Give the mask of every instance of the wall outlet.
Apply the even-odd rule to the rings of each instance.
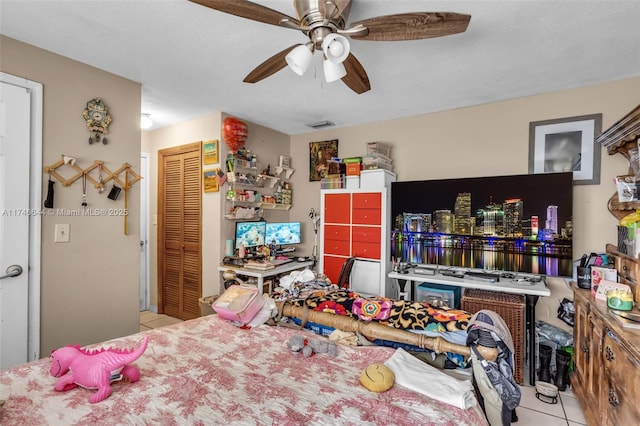
[[[56,243],[63,242],[69,242],[70,240],[70,224],[56,224],[55,227],[55,236],[54,240]]]

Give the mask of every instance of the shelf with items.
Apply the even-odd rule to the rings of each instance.
[[[258,207],[244,206],[235,205],[229,212],[224,215],[225,219],[236,220],[250,220],[261,219],[263,216],[263,212],[262,208]]]
[[[282,204],[274,203],[264,202],[259,204],[261,208],[262,208],[266,210],[287,210],[291,209],[292,205],[290,204]]]
[[[290,183],[285,180],[293,174],[294,170],[284,165],[280,165],[274,168],[270,165],[264,166],[257,162],[257,158],[253,155],[240,158],[232,155],[227,158],[227,189],[225,199],[228,204],[228,213],[223,217],[234,220],[248,220],[261,218],[265,210],[289,210],[292,206],[292,192]],[[256,211],[251,211],[252,207]]]
[[[295,171],[296,170],[288,167],[278,166],[275,167],[276,174],[277,176],[281,176],[284,172],[284,177],[285,179],[289,179]]]

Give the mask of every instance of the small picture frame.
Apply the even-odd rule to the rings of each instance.
[[[602,114],[587,115],[532,122],[529,128],[529,173],[534,174],[572,171],[574,184],[592,185],[600,183],[600,159],[601,147],[595,140],[601,134]]]
[[[288,156],[281,155],[279,158],[279,166],[285,168],[290,168],[291,166],[291,158]]]
[[[203,170],[203,188],[205,193],[210,192],[219,192],[219,185],[217,177],[218,173],[217,174],[217,169],[213,169],[209,170]]]
[[[219,140],[215,139],[203,142],[202,147],[203,161],[205,165],[218,164],[218,150]]]

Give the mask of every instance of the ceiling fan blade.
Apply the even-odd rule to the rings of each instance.
[[[422,39],[445,36],[466,31],[471,17],[470,15],[446,12],[419,12],[380,16],[353,23],[351,27],[362,25],[368,29],[368,33],[351,35],[352,39],[378,41],[398,41]]]
[[[189,1],[226,13],[264,23],[280,26],[282,20],[297,22],[299,21],[287,15],[261,5],[245,0],[189,0]]]
[[[253,70],[242,80],[247,83],[256,83],[274,74],[287,66],[285,58],[288,53],[295,48],[302,44],[296,44],[274,55],[262,63]]]
[[[371,89],[369,79],[367,74],[363,67],[353,54],[350,53],[346,60],[343,63],[347,73],[341,80],[352,90],[358,94],[361,94],[370,90]]]

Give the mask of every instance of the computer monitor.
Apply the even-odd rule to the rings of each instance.
[[[278,223],[266,223],[266,229],[265,242],[267,245],[271,244],[275,244],[279,246],[286,245],[297,244],[301,243],[301,222],[280,222]]]
[[[246,248],[257,247],[265,244],[266,225],[266,221],[252,221],[250,222],[236,222],[235,235],[235,249],[239,248],[241,244]]]

